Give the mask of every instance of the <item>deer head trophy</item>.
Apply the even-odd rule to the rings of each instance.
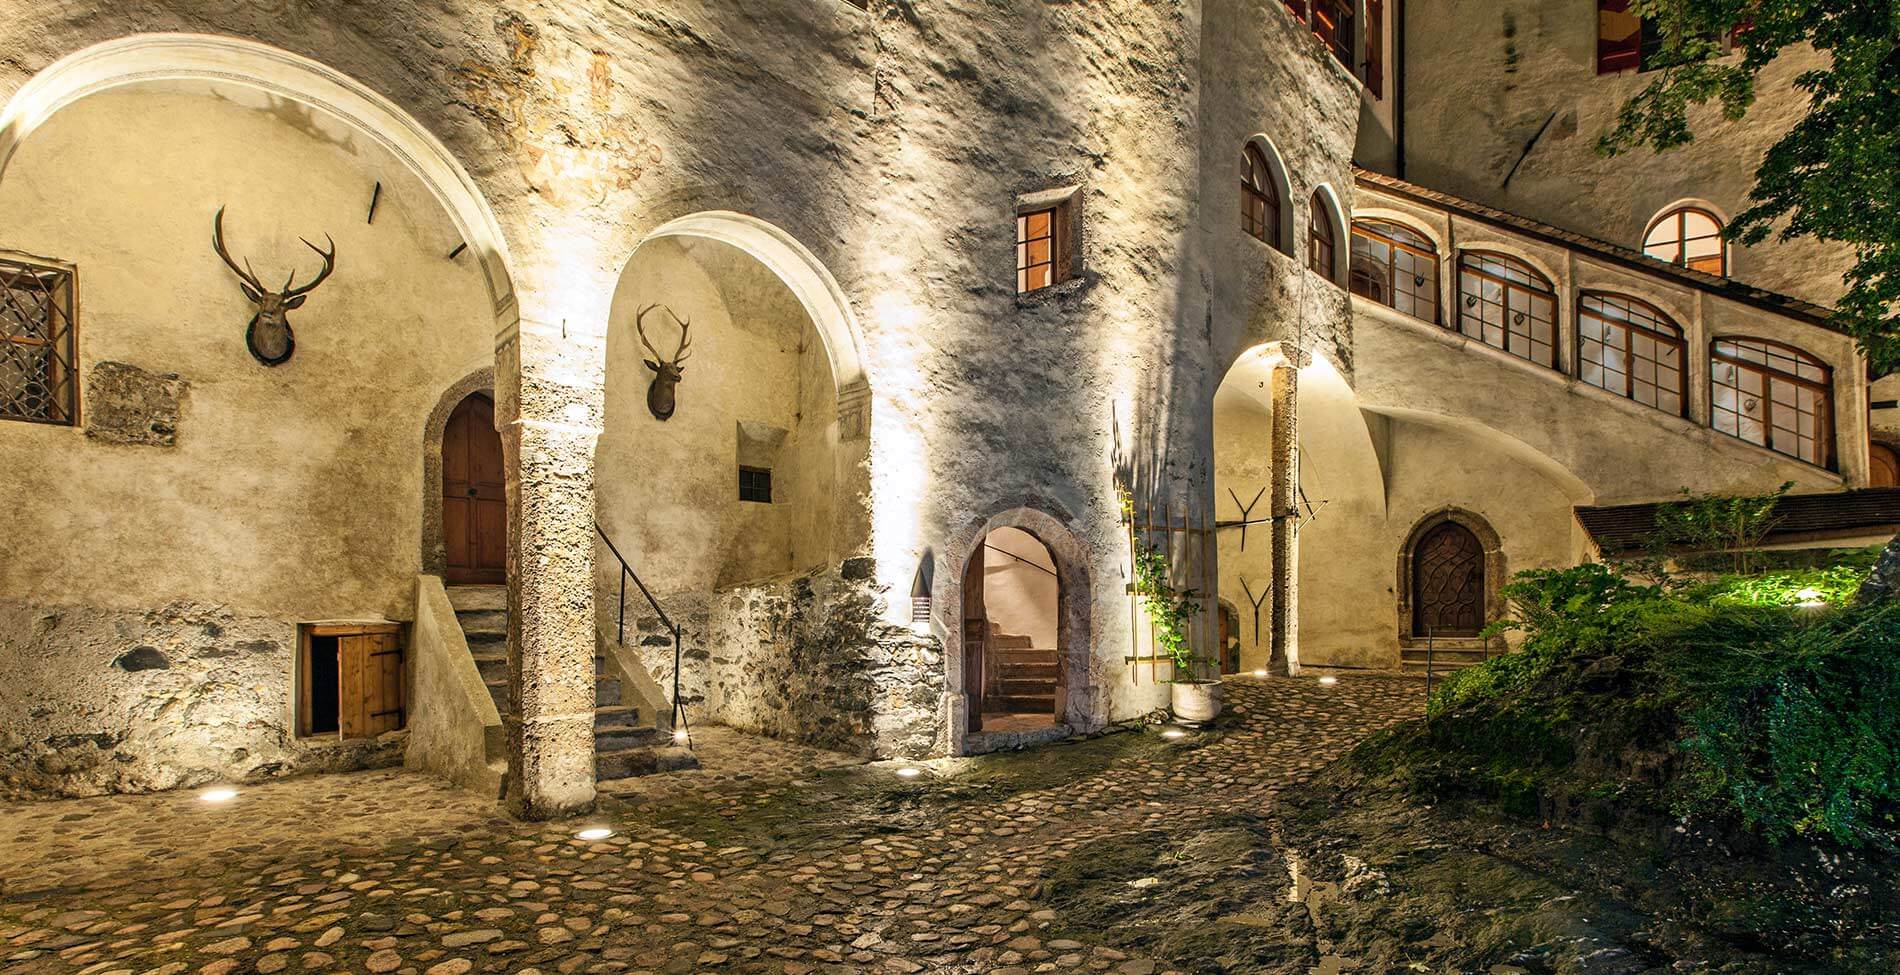
[[[294,268],[281,289],[272,291],[264,286],[246,261],[242,268],[229,255],[223,239],[222,218],[225,209],[221,206],[214,220],[214,249],[227,266],[238,275],[243,293],[257,307],[246,330],[246,343],[252,355],[268,367],[288,361],[294,350],[295,340],[286,313],[302,306],[308,294],[324,281],[334,270],[336,249],[333,241],[326,234],[327,252],[305,240],[301,241],[323,259],[323,266],[315,278],[305,285],[293,287]]]
[[[683,372],[682,363],[688,356],[690,321],[679,319],[669,308],[656,304],[643,309],[636,315],[636,328],[643,344],[653,357],[644,362],[655,374],[647,392],[647,402],[650,412],[658,419],[664,421],[674,414],[676,403],[676,389]],[[661,355],[645,334],[643,322],[644,316],[656,308],[661,308],[680,325],[681,333],[680,342],[673,356],[669,359]]]

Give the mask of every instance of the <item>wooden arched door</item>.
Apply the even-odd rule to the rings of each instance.
[[[1485,624],[1485,557],[1481,543],[1471,530],[1453,521],[1446,521],[1426,531],[1416,544],[1412,560],[1413,632],[1417,637],[1476,636]]]
[[[495,427],[493,401],[484,393],[473,393],[456,406],[448,422],[442,442],[443,501],[442,505],[447,582],[466,584],[505,584],[507,518],[502,445]]]
[[[1892,446],[1876,442],[1870,445],[1870,471],[1869,486],[1879,488],[1887,488],[1900,487],[1900,456]]]

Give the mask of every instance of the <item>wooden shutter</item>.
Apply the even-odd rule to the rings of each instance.
[[[398,632],[390,629],[338,636],[339,674],[339,733],[342,739],[372,737],[404,726],[405,698],[403,655]]]
[[[1641,19],[1629,11],[1629,0],[1598,0],[1598,21],[1599,31],[1597,69],[1598,74],[1608,74],[1641,67],[1643,34]]]
[[[979,542],[967,565],[963,580],[962,652],[964,689],[968,710],[967,730],[971,732],[980,731],[983,704],[985,647],[989,630],[985,600],[985,544]]]
[[[1384,42],[1384,0],[1366,0],[1366,23],[1365,32],[1366,54],[1365,66],[1367,87],[1375,100],[1383,99]]]

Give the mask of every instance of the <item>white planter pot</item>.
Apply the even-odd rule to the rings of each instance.
[[[1172,684],[1172,708],[1177,719],[1190,724],[1198,724],[1212,721],[1221,713],[1223,682],[1211,681],[1179,682]]]

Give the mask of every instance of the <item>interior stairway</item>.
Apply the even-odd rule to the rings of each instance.
[[[1475,637],[1439,637],[1432,641],[1429,652],[1430,668],[1434,673],[1443,674],[1474,666],[1502,653],[1505,649],[1501,641],[1493,640],[1488,647],[1485,640]],[[1428,664],[1428,647],[1423,640],[1414,639],[1401,646],[1401,660],[1403,672],[1422,674],[1426,673]]]
[[[670,748],[672,738],[650,719],[643,723],[640,706],[624,693],[619,679],[611,674],[604,657],[595,655],[595,764],[597,781],[626,778],[681,767],[680,749]],[[448,586],[447,591],[475,663],[504,723],[509,713],[507,639],[508,615],[505,586]]]
[[[984,706],[987,711],[1017,714],[1053,714],[1058,666],[1056,650],[1034,648],[1030,637],[993,633],[993,661],[999,671],[995,694],[985,696]]]

